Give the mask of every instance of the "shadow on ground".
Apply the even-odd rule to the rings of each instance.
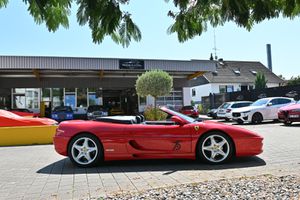
[[[256,156],[253,157],[237,158],[229,163],[220,165],[210,165],[202,163],[198,161],[190,160],[144,160],[122,161],[114,161],[106,162],[102,164],[98,167],[88,168],[81,168],[74,166],[68,158],[63,159],[44,167],[36,172],[38,173],[47,174],[74,174],[97,173],[105,173],[140,172],[144,172],[165,171],[164,175],[173,173],[177,171],[198,170],[212,170],[233,169],[253,167],[263,166],[266,165],[266,162],[260,158]]]

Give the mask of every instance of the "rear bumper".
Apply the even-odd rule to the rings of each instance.
[[[252,156],[260,154],[263,152],[263,138],[261,137],[255,137],[251,138],[242,138],[235,140],[236,150],[236,155],[237,157],[246,156]]]
[[[67,156],[68,153],[67,152],[68,145],[70,138],[68,137],[58,136],[54,136],[53,138],[53,142],[56,152],[64,156]]]

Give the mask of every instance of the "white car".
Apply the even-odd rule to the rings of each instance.
[[[234,120],[238,122],[239,124],[243,124],[245,122],[251,122],[255,124],[258,124],[265,120],[277,120],[278,118],[278,111],[281,107],[286,106],[290,104],[295,103],[294,99],[290,98],[282,97],[273,97],[271,98],[266,98],[260,99],[254,102],[251,106],[237,109],[232,113],[233,119]]]
[[[226,102],[224,103],[218,108],[217,113],[217,117],[225,120],[228,121],[231,119],[232,119],[232,112],[239,108],[246,107],[252,104],[254,102],[246,101],[238,101],[234,102]]]

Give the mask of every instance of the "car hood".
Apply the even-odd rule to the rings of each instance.
[[[244,112],[260,109],[264,107],[265,106],[249,106],[247,107],[237,108],[232,111],[234,112]]]
[[[223,131],[230,135],[232,137],[244,138],[245,137],[256,137],[263,138],[262,136],[258,134],[247,129],[236,126],[213,121],[207,120],[208,121],[199,122],[200,125],[202,123],[203,128],[206,129],[205,132],[213,130],[218,130]]]
[[[300,109],[300,104],[290,104],[292,105],[288,105],[281,108],[279,109],[283,111],[295,109]]]

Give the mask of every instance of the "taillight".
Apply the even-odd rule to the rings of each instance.
[[[231,112],[231,109],[227,109],[226,112],[229,113]]]

